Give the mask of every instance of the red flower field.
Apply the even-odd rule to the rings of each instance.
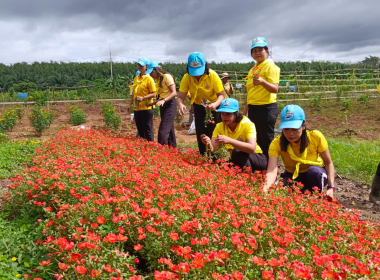
[[[46,238],[35,242],[48,248],[50,253],[40,264],[39,271],[47,271],[57,279],[330,279],[380,279],[380,225],[359,221],[357,214],[335,203],[329,202],[319,195],[307,196],[289,192],[280,186],[267,195],[262,192],[263,174],[247,174],[225,163],[212,164],[194,152],[186,152],[131,137],[122,137],[105,132],[64,130],[44,143],[34,159],[34,165],[13,179],[9,201],[16,206],[40,212]],[[31,275],[28,279],[39,277]]]

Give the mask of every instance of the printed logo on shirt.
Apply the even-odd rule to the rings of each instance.
[[[203,65],[201,63],[196,61],[193,61],[190,63],[190,67],[195,68],[201,67]]]
[[[288,110],[285,115],[284,118],[286,120],[291,120],[293,117],[293,112]]]
[[[205,90],[206,88],[207,90],[211,88],[210,87],[208,84],[205,86]]]

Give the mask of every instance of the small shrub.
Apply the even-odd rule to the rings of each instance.
[[[350,110],[352,105],[352,99],[343,99],[341,103],[342,103],[342,104],[345,109],[346,110]]]
[[[36,129],[38,136],[41,136],[43,131],[49,127],[52,122],[55,115],[55,111],[45,109],[39,106],[34,106],[32,110],[32,113],[30,117],[31,122],[33,126]]]
[[[20,107],[16,107],[18,108],[9,108],[4,111],[0,116],[0,132],[3,133],[12,130],[12,129],[16,124],[19,119],[21,119],[21,118],[23,114],[23,109]]]
[[[102,110],[106,126],[109,129],[115,130],[119,129],[119,128],[121,124],[121,119],[120,115],[116,112],[116,108],[112,105],[114,104],[108,102],[104,102],[103,104],[102,102]]]
[[[31,93],[28,95],[28,99],[31,101],[34,101],[36,105],[42,106],[46,106],[48,99],[48,95],[46,91],[36,91]]]
[[[321,109],[321,99],[322,95],[320,94],[316,95],[316,96],[312,98],[311,104],[314,109],[319,110]]]
[[[79,108],[75,105],[76,106],[70,106],[70,123],[74,125],[75,126],[80,125],[86,122],[86,116],[83,110]]]
[[[6,134],[2,133],[0,133],[0,144],[3,143],[5,143],[9,141],[8,136]]]
[[[363,105],[368,106],[369,100],[369,96],[366,94],[362,94],[358,96],[358,101],[363,104]]]

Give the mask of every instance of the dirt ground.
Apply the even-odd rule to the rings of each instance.
[[[380,222],[380,205],[374,205],[368,201],[368,195],[370,190],[370,186],[353,181],[336,174],[336,198],[339,203],[348,208],[360,210],[362,219],[365,220],[369,219],[373,222]],[[319,111],[311,108],[304,107],[309,127],[317,128],[332,136],[347,136],[350,132],[345,132],[346,125],[341,122],[347,122],[343,112],[335,108],[334,104],[327,104],[330,106],[325,107]],[[352,134],[359,139],[368,140],[380,139],[380,110],[376,103],[375,105],[367,110],[362,110],[358,106],[348,114],[349,127]],[[65,126],[70,126],[69,119],[68,109],[71,104],[65,103],[58,103],[56,104],[49,104],[49,108],[55,110],[57,113],[52,125],[45,131],[39,139],[48,139]],[[12,131],[8,133],[10,140],[21,140],[34,139],[38,138],[36,133],[29,120],[30,108],[26,108],[22,120],[16,125]],[[85,111],[87,117],[86,124],[93,128],[104,128],[104,123],[100,103],[91,104],[75,103]],[[120,132],[127,134],[136,134],[136,129],[131,120],[126,101],[115,101],[114,103],[122,118],[122,124]],[[196,143],[196,135],[186,135],[190,124],[183,123],[175,125],[177,143],[181,143],[185,144]],[[0,180],[0,205],[1,203],[2,191],[11,183],[8,179]],[[154,116],[154,132],[155,140],[157,137],[157,131],[160,121],[160,117]],[[188,116],[184,116],[184,120],[188,121]]]

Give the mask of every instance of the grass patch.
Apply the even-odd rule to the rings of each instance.
[[[0,155],[1,153],[0,162],[0,179],[7,178],[13,176],[22,170],[24,165],[32,161],[33,156],[36,148],[39,146],[39,142],[33,141],[21,141],[19,142],[8,142],[0,144]]]
[[[352,140],[328,139],[330,153],[336,170],[337,174],[343,175],[353,180],[361,182],[370,185],[371,183],[380,159],[380,141],[360,142]]]
[[[34,242],[44,237],[42,233],[43,227],[42,223],[36,223],[37,217],[30,216],[30,213],[24,213],[10,221],[6,219],[9,213],[8,211],[0,212],[0,279],[4,280],[23,279],[25,274],[30,274],[34,268],[39,267],[39,262],[46,258],[47,252],[46,248],[42,246],[37,246]],[[47,275],[42,275],[46,277]]]

